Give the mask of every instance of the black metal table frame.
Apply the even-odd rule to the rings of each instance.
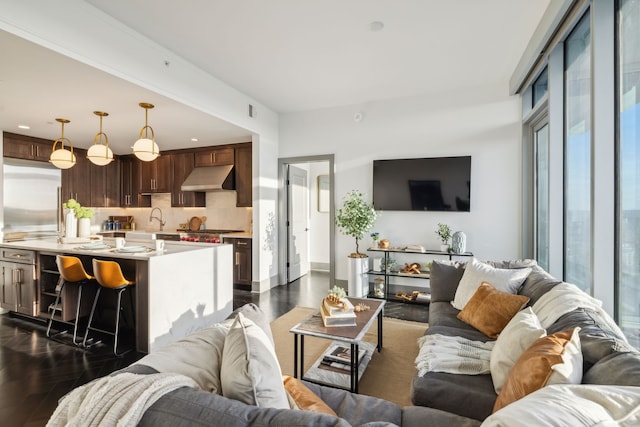
[[[298,378],[298,370],[300,373],[300,379],[315,382],[317,381],[309,380],[304,378],[304,337],[306,334],[294,332],[294,378]],[[350,344],[351,358],[350,363],[350,385],[349,392],[358,393],[359,375],[358,376],[359,361],[359,344],[355,342],[344,341]],[[378,314],[377,351],[381,352],[383,345],[383,309]],[[336,341],[343,341],[338,337],[326,337],[326,339],[332,339]],[[338,388],[343,388],[335,385],[326,384]]]

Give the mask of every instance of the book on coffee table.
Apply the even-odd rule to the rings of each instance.
[[[330,346],[327,350],[324,355],[323,360],[329,363],[334,362],[341,363],[347,365],[351,364],[351,350],[350,346],[344,345],[337,345],[335,344]],[[359,351],[358,359],[362,361],[362,357],[366,354],[366,350],[361,348]]]
[[[350,326],[356,326],[356,315],[354,311],[348,312],[334,312],[333,314],[329,311],[324,303],[321,306],[320,312],[322,317],[323,323],[325,327]]]

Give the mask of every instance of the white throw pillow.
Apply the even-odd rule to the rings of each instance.
[[[609,426],[628,427],[640,425],[640,387],[628,386],[596,385],[581,385],[556,385],[544,387],[501,409],[489,417],[482,423],[481,427],[514,427],[547,426],[552,427]]]
[[[233,323],[225,341],[222,355],[221,374],[221,383],[223,396],[260,407],[268,407],[284,409],[290,408],[285,389],[282,380],[282,374],[273,345],[263,330],[253,322],[240,313]]]
[[[168,372],[181,374],[192,378],[202,390],[214,393],[221,394],[220,375],[220,369],[223,348],[227,334],[232,323],[230,320],[226,320],[192,333],[183,338],[153,352],[136,362],[136,364],[146,365],[160,372]]]
[[[463,275],[459,283],[454,299],[451,303],[457,310],[462,310],[483,282],[487,282],[495,288],[507,293],[516,294],[519,289],[532,270],[531,268],[511,269],[502,269],[496,268],[472,258],[467,264]]]
[[[546,332],[530,306],[516,314],[502,331],[499,335],[493,348],[491,353],[490,364],[491,374],[495,391],[499,394],[508,376],[511,369],[515,364],[517,360],[537,339],[545,336]]]

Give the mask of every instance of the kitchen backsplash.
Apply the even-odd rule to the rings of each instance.
[[[251,232],[252,220],[252,207],[236,207],[236,191],[230,191],[206,192],[206,207],[191,208],[171,207],[171,194],[165,193],[152,195],[152,208],[94,208],[95,213],[91,223],[94,230],[102,226],[103,222],[110,216],[133,216],[137,230],[159,231],[159,222],[155,219],[149,224],[149,217],[152,209],[157,207],[161,209],[163,218],[166,223],[163,231],[174,231],[179,228],[179,224],[188,223],[190,218],[194,216],[207,216],[205,227],[209,229],[231,229]],[[158,214],[156,210],[154,217]]]

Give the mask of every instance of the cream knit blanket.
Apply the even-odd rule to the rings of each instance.
[[[469,340],[459,336],[448,336],[437,334],[423,336],[417,340],[420,350],[415,362],[419,377],[423,376],[428,372],[442,372],[456,374],[478,375],[490,373],[490,357],[495,341],[482,342]]]
[[[138,424],[147,409],[161,397],[165,394],[180,387],[197,387],[196,383],[191,379],[185,376],[171,373],[161,373],[146,375],[141,375],[129,373],[122,373],[116,375],[99,378],[82,386],[76,388],[64,396],[48,422],[46,427],[71,426],[130,426]]]

